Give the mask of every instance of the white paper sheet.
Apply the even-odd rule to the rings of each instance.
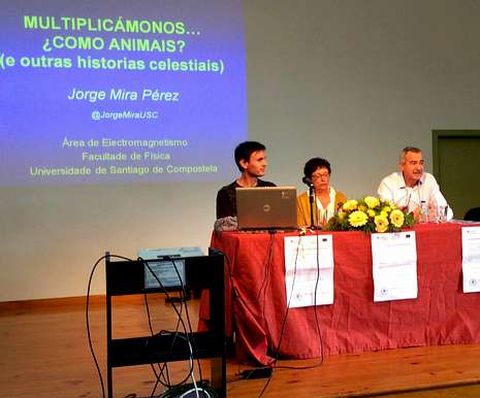
[[[463,293],[480,292],[480,227],[462,227],[462,262],[463,284]]]
[[[285,253],[285,276],[287,304],[290,308],[304,307],[318,305],[333,304],[334,298],[334,269],[332,235],[316,235],[314,236],[290,237],[286,236],[284,241]]]
[[[418,293],[417,272],[416,236],[414,231],[407,232],[374,234],[371,235],[372,258],[372,268],[374,287],[374,302],[416,298]]]

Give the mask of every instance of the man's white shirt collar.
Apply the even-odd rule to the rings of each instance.
[[[397,175],[399,179],[401,182],[399,185],[401,189],[405,189],[410,188],[406,186],[405,180],[402,172],[397,172]],[[424,184],[426,176],[425,172],[423,172],[421,177],[413,187],[409,187],[412,189],[423,184]]]

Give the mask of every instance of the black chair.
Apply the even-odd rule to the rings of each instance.
[[[469,209],[465,214],[464,219],[464,220],[475,221],[480,221],[480,207],[477,207]]]

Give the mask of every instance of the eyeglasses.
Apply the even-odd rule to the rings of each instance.
[[[312,174],[311,178],[313,179],[311,180],[315,180],[323,178],[328,178],[330,174],[328,173],[323,173],[319,174]]]

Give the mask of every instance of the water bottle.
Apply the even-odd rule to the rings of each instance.
[[[429,208],[427,203],[425,202],[427,201],[422,200],[420,206],[420,220],[418,220],[422,223],[427,223],[429,219]]]

